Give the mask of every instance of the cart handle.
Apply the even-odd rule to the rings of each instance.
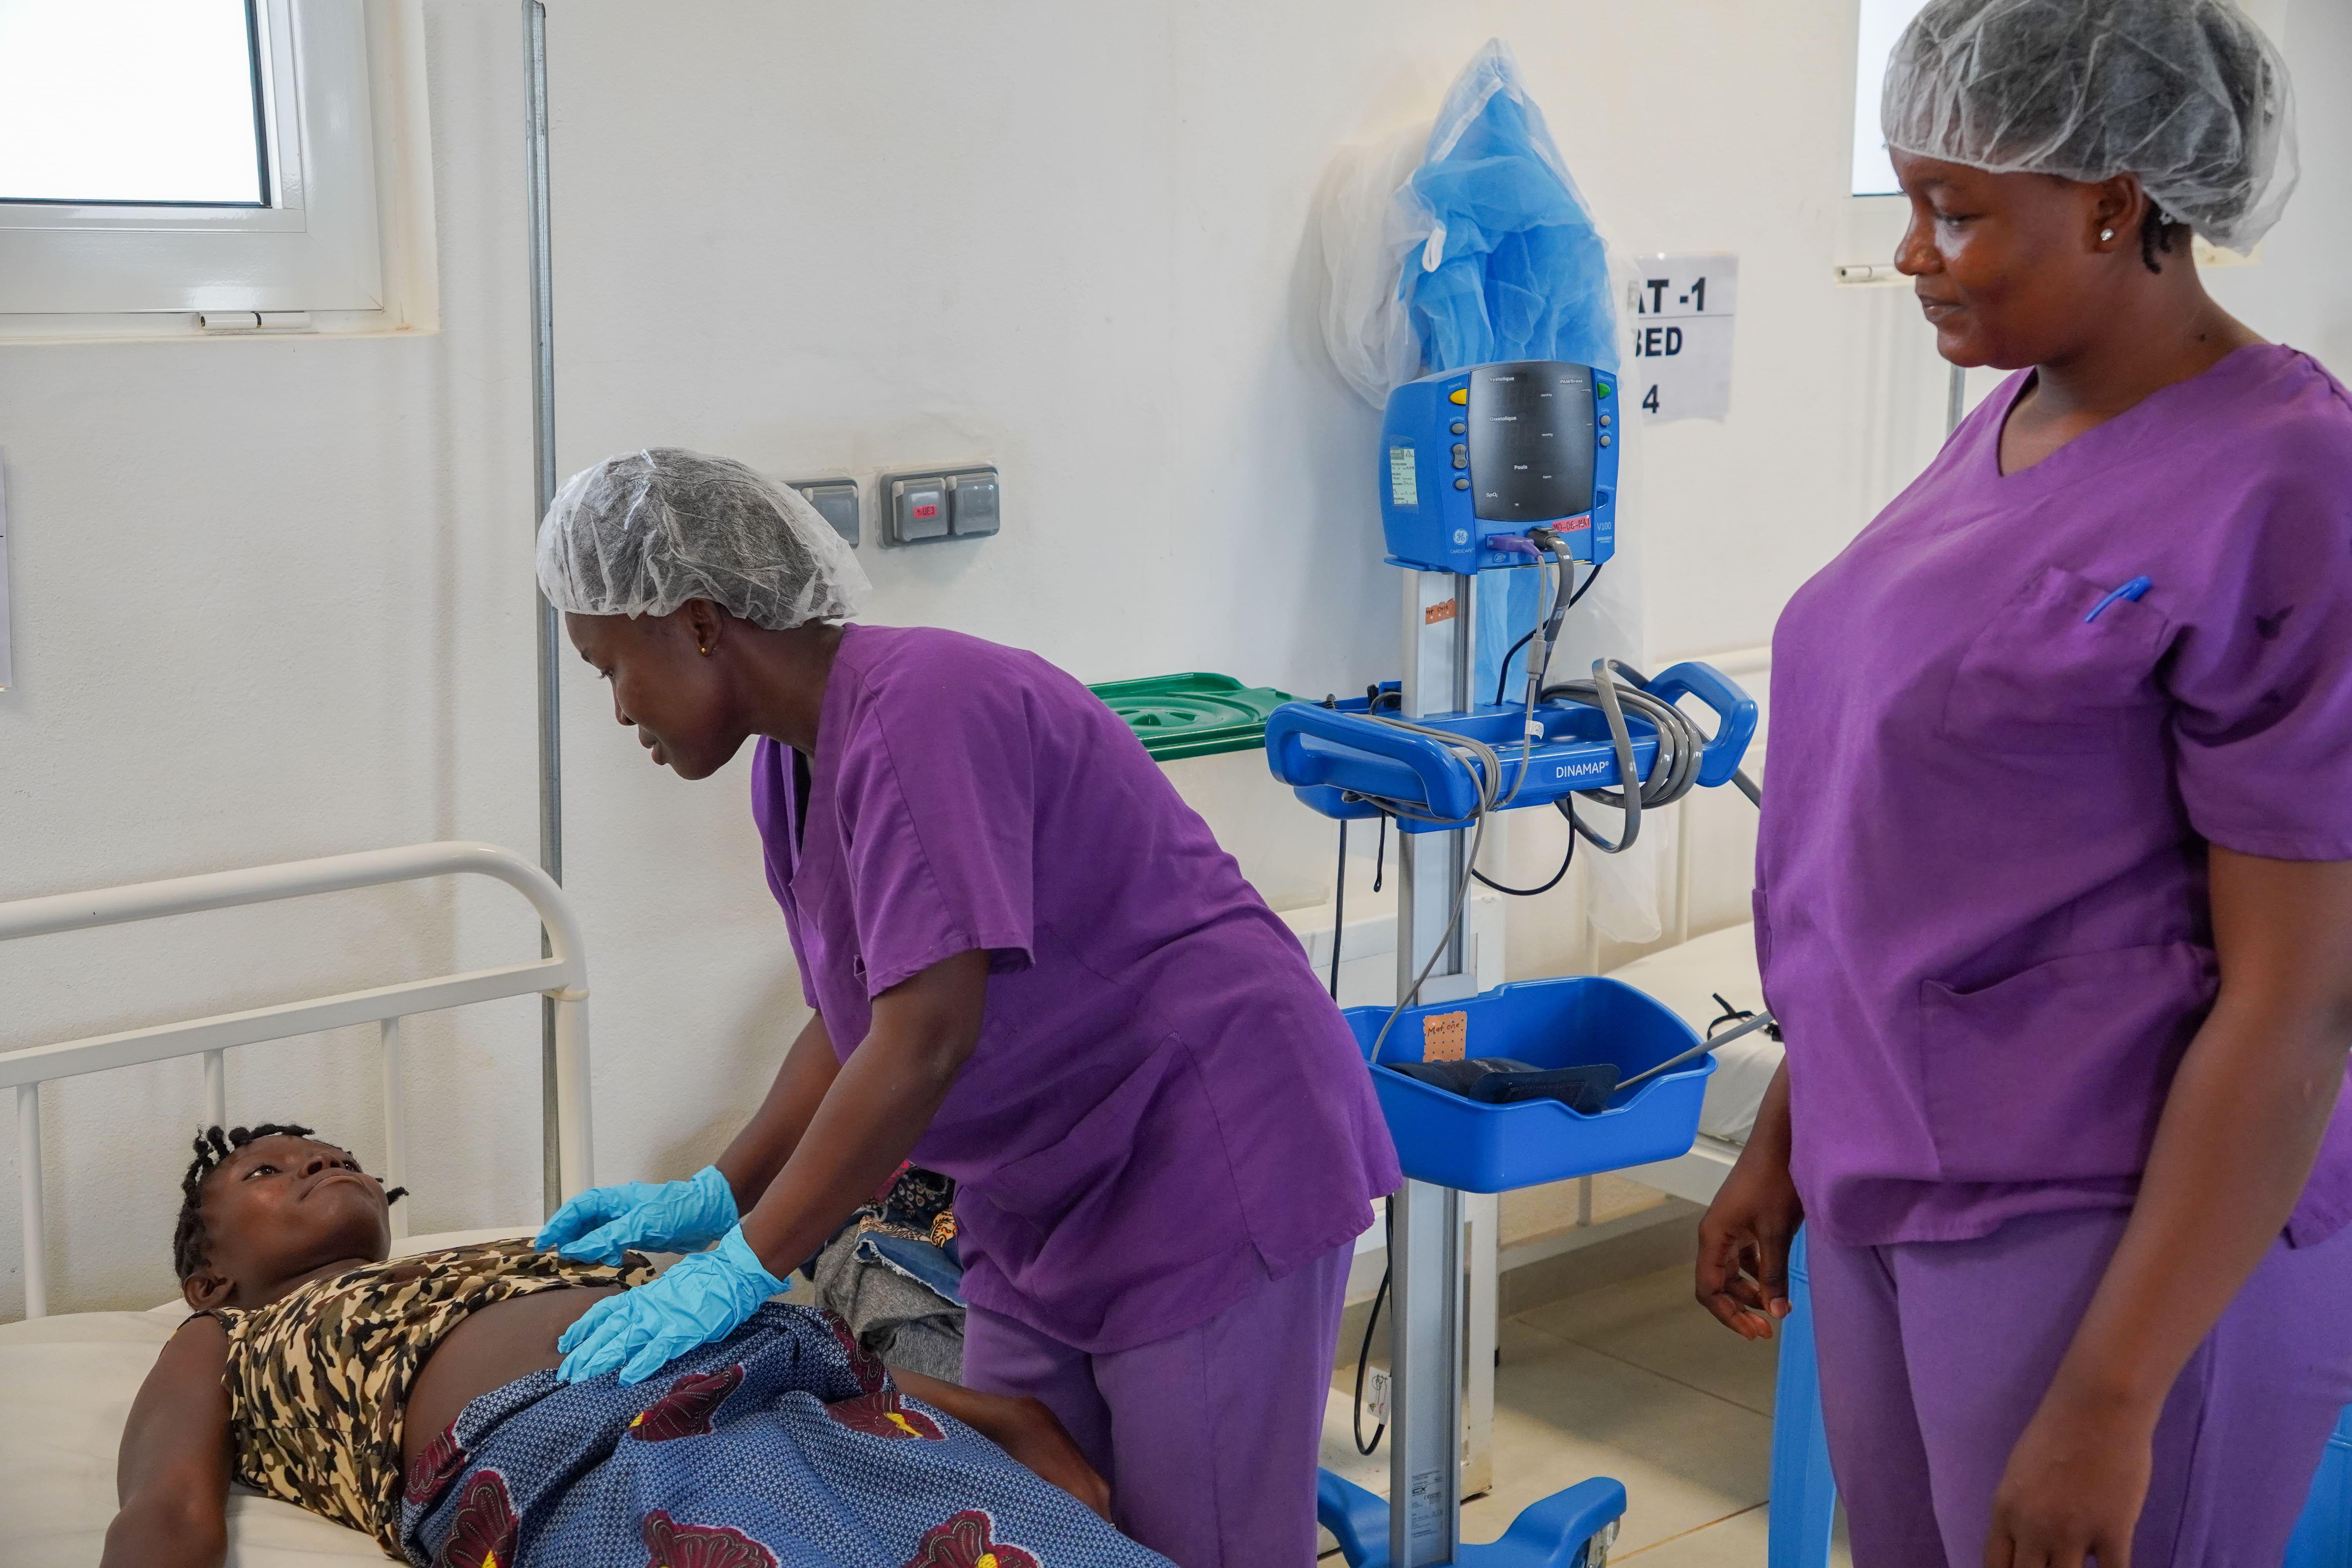
[[[1476,771],[1444,742],[1363,716],[1301,701],[1278,706],[1268,721],[1265,737],[1270,769],[1276,779],[1296,788],[1330,785],[1334,751],[1352,752],[1391,765],[1381,770],[1380,791],[1390,798],[1421,803],[1432,816],[1446,821],[1466,820],[1479,808],[1480,792]]]
[[[1717,731],[1703,750],[1696,781],[1700,787],[1717,787],[1730,782],[1739,768],[1756,729],[1759,705],[1741,688],[1709,665],[1694,661],[1673,665],[1652,680],[1648,689],[1656,699],[1672,703],[1684,695],[1695,696],[1718,716]]]

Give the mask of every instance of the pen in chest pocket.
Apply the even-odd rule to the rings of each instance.
[[[2085,625],[2094,622],[2111,605],[2120,600],[2138,602],[2153,586],[2151,578],[2142,575],[2135,578],[2104,595],[2083,618]]]

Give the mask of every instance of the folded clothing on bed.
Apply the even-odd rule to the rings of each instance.
[[[803,1269],[816,1289],[816,1302],[845,1318],[864,1349],[892,1364],[953,1383],[961,1383],[965,1310],[953,1205],[955,1183],[945,1175],[903,1163],[875,1200],[860,1208]]]
[[[902,1395],[835,1315],[771,1302],[728,1338],[686,1353],[655,1380],[624,1388],[612,1374],[569,1385],[542,1372],[480,1395],[417,1458],[404,1482],[402,1542],[418,1568],[1051,1568],[1059,1563],[1160,1568],[1171,1566],[950,1416]]]

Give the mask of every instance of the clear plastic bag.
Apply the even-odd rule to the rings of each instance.
[[[1399,284],[1408,255],[1417,257],[1427,238],[1427,224],[1417,203],[1407,200],[1407,183],[1425,154],[1432,128],[1425,121],[1401,129],[1381,139],[1343,148],[1327,176],[1317,212],[1317,232],[1325,267],[1321,321],[1325,346],[1344,381],[1372,407],[1384,409],[1390,391],[1421,374],[1422,348],[1400,295]]]
[[[1620,362],[1608,247],[1520,79],[1508,46],[1490,39],[1456,79],[1435,121],[1343,149],[1325,182],[1316,219],[1325,276],[1321,314],[1325,345],[1340,374],[1369,404],[1382,408],[1392,388],[1429,372],[1510,359],[1556,359],[1614,369]]]
[[[1490,39],[1456,79],[1436,120],[1425,159],[1408,182],[1409,198],[1419,205],[1424,240],[1418,268],[1406,270],[1400,287],[1430,371],[1501,361],[1557,360],[1613,370],[1617,365],[1616,312],[1606,243],[1522,82],[1508,46]]]

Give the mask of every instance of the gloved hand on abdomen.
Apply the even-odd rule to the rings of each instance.
[[[561,1335],[556,1348],[567,1353],[557,1373],[564,1383],[583,1382],[618,1367],[622,1384],[639,1384],[687,1351],[726,1336],[749,1318],[767,1299],[786,1289],[785,1282],[771,1274],[743,1237],[740,1226],[729,1229],[715,1248],[684,1257],[655,1280],[599,1302]]]
[[[714,1166],[708,1166],[688,1180],[662,1183],[625,1183],[589,1189],[565,1202],[533,1240],[537,1248],[553,1248],[568,1258],[617,1265],[625,1249],[688,1253],[724,1237],[740,1217],[726,1177]]]

